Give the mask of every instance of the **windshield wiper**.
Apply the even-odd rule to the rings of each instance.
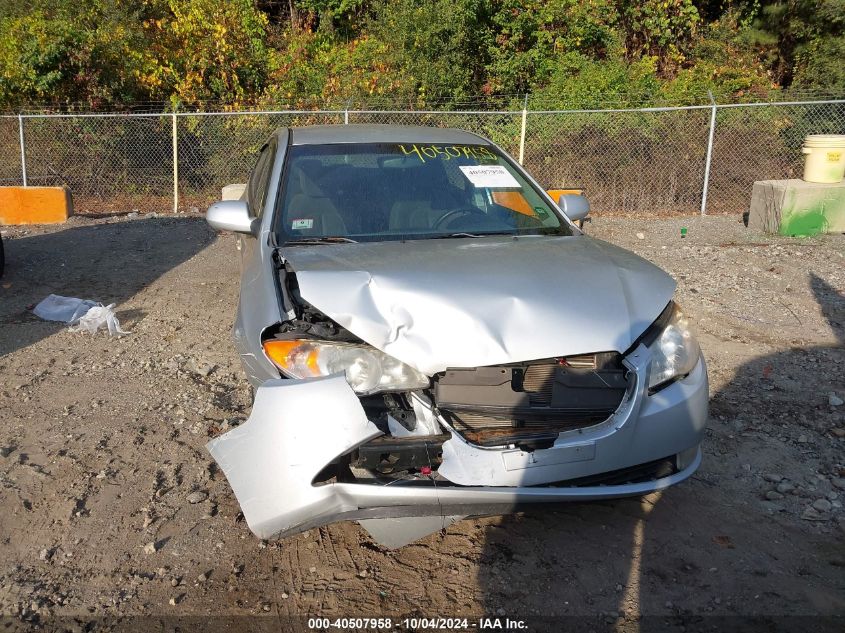
[[[339,236],[328,236],[322,237],[316,236],[291,240],[289,240],[284,243],[285,246],[290,245],[310,245],[317,244],[340,243],[359,243],[355,240],[347,237]]]
[[[430,239],[443,239],[466,238],[477,238],[500,235],[516,235],[515,233],[508,231],[502,231],[498,232],[492,232],[476,233],[460,232],[456,233],[432,236]]]

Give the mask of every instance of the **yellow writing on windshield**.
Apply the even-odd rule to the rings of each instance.
[[[487,148],[482,146],[463,146],[453,145],[449,146],[433,145],[425,145],[421,146],[414,144],[409,146],[403,145],[397,145],[404,155],[414,154],[424,163],[428,159],[433,159],[450,160],[454,158],[473,158],[480,161],[497,161],[497,156]]]

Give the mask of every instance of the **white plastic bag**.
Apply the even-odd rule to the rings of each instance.
[[[110,335],[121,335],[131,333],[121,329],[120,324],[113,310],[116,304],[110,304],[106,307],[101,304],[90,308],[78,321],[77,326],[70,329],[73,331],[85,331],[94,334],[101,328],[106,327]]]
[[[84,331],[93,334],[105,326],[111,336],[131,333],[121,329],[120,324],[113,310],[116,304],[105,306],[94,301],[51,294],[37,305],[32,311],[41,319],[64,322],[72,325],[76,323],[76,327],[71,327],[71,331]]]
[[[90,308],[99,305],[94,301],[56,295],[51,294],[40,302],[33,310],[36,315],[45,320],[58,321],[68,323],[73,323],[86,314]]]

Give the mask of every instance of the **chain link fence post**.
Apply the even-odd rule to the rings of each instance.
[[[27,170],[26,161],[25,142],[23,122],[23,118],[20,113],[18,117],[21,163],[22,179],[22,183],[24,187],[28,186],[27,181]]]
[[[528,95],[525,95],[523,110],[522,109],[521,128],[519,150],[519,164],[522,165],[524,161],[525,146],[527,126],[527,115]]]
[[[179,195],[178,161],[178,143],[177,120],[177,116],[174,111],[172,114],[172,149],[173,171],[173,209],[174,213],[178,213]]]
[[[700,213],[702,216],[706,215],[706,210],[710,173],[712,155],[717,111],[717,105],[712,93],[709,89],[707,93],[711,103],[711,111],[708,142],[706,153],[705,168],[703,179],[702,194]]]

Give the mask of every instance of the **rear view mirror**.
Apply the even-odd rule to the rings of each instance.
[[[558,206],[572,222],[577,222],[585,220],[590,212],[590,206],[589,202],[585,196],[577,194],[561,194],[558,200]]]
[[[242,200],[227,200],[215,203],[209,208],[206,214],[206,219],[210,226],[215,229],[250,234],[252,233],[253,218],[250,217],[248,207],[246,202]]]

